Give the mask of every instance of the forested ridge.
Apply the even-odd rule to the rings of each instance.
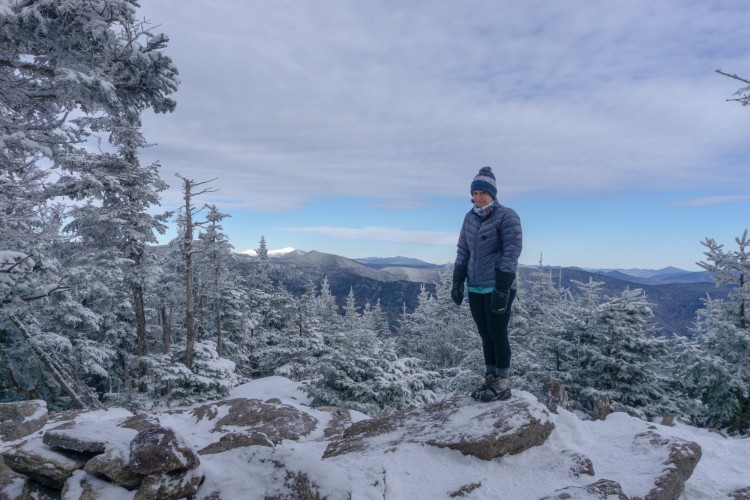
[[[229,272],[235,257],[221,222],[229,215],[201,201],[215,188],[209,179],[161,179],[158,164],[141,165],[138,153],[149,143],[140,130],[142,112],[170,113],[177,106],[171,96],[179,85],[178,70],[168,56],[168,38],[136,18],[134,3],[124,0],[89,2],[44,0],[0,3],[0,369],[0,402],[43,398],[53,410],[118,405],[133,409],[198,402],[226,395],[230,388],[248,379],[275,374],[304,382],[315,405],[337,405],[375,415],[435,401],[443,394],[473,388],[483,366],[480,347],[467,306],[456,307],[450,299],[450,271],[446,268],[432,291],[422,287],[414,306],[389,324],[379,302],[360,304],[351,292],[343,308],[338,306],[327,279],[307,283],[303,293],[295,295],[270,277],[267,242],[259,241],[258,264],[247,276]],[[529,275],[522,300],[515,303],[511,327],[514,388],[527,390],[545,401],[550,380],[560,380],[568,392],[570,408],[584,416],[593,413],[595,402],[608,398],[613,409],[644,418],[671,415],[694,424],[747,433],[750,420],[750,335],[745,304],[748,294],[747,231],[736,240],[738,250],[726,250],[707,237],[703,266],[719,284],[733,287],[726,298],[707,297],[691,327],[692,339],[658,336],[650,303],[641,288],[608,295],[594,279],[561,287],[542,265]],[[170,181],[182,187],[185,203],[176,213],[159,213],[160,194]],[[164,253],[149,251],[170,224],[179,234]]]

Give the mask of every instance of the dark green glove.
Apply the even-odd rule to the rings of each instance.
[[[463,301],[465,288],[464,284],[467,274],[467,264],[461,264],[454,267],[453,276],[453,281],[451,293],[451,297],[455,304],[460,306]]]
[[[495,275],[496,278],[495,289],[492,294],[491,301],[491,311],[496,314],[500,315],[505,313],[507,309],[510,296],[510,288],[515,278],[515,273],[496,270]]]

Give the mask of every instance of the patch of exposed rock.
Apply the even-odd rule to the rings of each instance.
[[[462,453],[486,460],[490,460],[510,454],[518,454],[531,447],[541,445],[555,428],[549,418],[549,411],[542,405],[517,397],[507,401],[488,404],[476,402],[465,396],[456,396],[445,401],[414,410],[396,413],[355,423],[346,430],[341,437],[333,440],[328,446],[324,454],[324,459],[348,453],[377,449],[389,449],[405,442],[422,443],[442,448],[454,449]]]
[[[39,400],[31,400],[13,403],[0,403],[0,441],[5,442],[13,441],[27,436],[43,428],[48,419],[48,414],[46,402]]]
[[[635,436],[634,447],[645,447],[652,450],[657,449],[663,450],[668,457],[664,463],[656,478],[654,488],[645,496],[645,500],[666,500],[679,498],[683,491],[685,483],[691,475],[702,455],[701,447],[696,443],[673,437],[667,438],[661,436],[653,430],[650,430]]]
[[[132,472],[146,476],[157,474],[168,474],[176,471],[191,470],[197,468],[200,463],[198,456],[173,429],[158,427],[152,427],[139,432],[130,443],[130,452],[128,467]]]
[[[275,399],[264,401],[240,398],[201,406],[189,411],[189,415],[195,418],[196,424],[208,422],[213,424],[209,432],[220,436],[216,441],[199,450],[198,454],[212,454],[224,452],[236,448],[256,445],[274,447],[284,440],[295,440],[307,435],[317,427],[318,421],[309,414]]]
[[[17,473],[25,476],[40,484],[60,491],[69,477],[77,470],[82,469],[86,462],[86,458],[63,452],[54,451],[42,443],[42,438],[34,437],[11,448],[11,451],[4,454],[4,460],[7,466]]]
[[[134,499],[158,499],[181,498],[194,495],[203,479],[198,455],[174,430],[151,426],[140,432],[120,426],[118,421],[67,421],[39,436],[33,437],[13,446],[3,454],[4,463],[15,473],[26,478],[22,498],[61,498],[91,499],[106,498],[106,490],[115,484],[129,490],[136,490]]]
[[[579,500],[629,500],[627,496],[623,493],[621,485],[615,481],[607,479],[602,479],[594,483],[584,486],[573,486],[564,488],[557,490],[552,494],[541,498],[538,500],[570,500],[574,499]]]

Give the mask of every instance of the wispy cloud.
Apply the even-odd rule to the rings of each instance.
[[[371,2],[217,1],[208,8],[199,2],[143,2],[143,14],[161,24],[171,40],[168,51],[180,69],[182,81],[176,113],[144,120],[146,138],[161,144],[145,154],[161,160],[168,180],[173,170],[196,179],[215,177],[222,196],[253,210],[293,210],[320,198],[350,196],[381,200],[383,208],[437,196],[465,196],[465,184],[483,164],[495,166],[501,195],[514,197],[544,193],[568,195],[729,187],[748,180],[735,159],[750,154],[745,135],[748,111],[725,101],[737,85],[713,73],[716,67],[740,71],[746,61],[740,47],[745,45],[750,4],[643,0],[614,3],[606,1],[452,2]],[[712,176],[705,175],[705,165],[712,165]]]
[[[713,196],[699,197],[677,201],[670,203],[670,206],[679,207],[701,207],[717,205],[721,205],[741,202],[750,201],[750,195],[721,195],[719,196]]]
[[[458,232],[412,230],[396,228],[371,226],[360,228],[348,227],[317,226],[313,227],[295,227],[279,228],[284,232],[311,234],[337,239],[360,240],[378,242],[384,242],[404,244],[415,244],[432,246],[455,245],[458,239]]]

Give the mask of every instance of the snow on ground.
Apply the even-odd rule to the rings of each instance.
[[[311,471],[322,493],[332,498],[343,498],[351,485],[355,499],[393,499],[450,498],[450,493],[465,489],[463,498],[482,499],[498,498],[535,499],[567,486],[582,486],[603,478],[619,481],[628,496],[643,496],[652,486],[655,470],[664,454],[646,445],[634,445],[633,437],[654,425],[660,435],[697,442],[702,448],[702,456],[682,495],[682,500],[700,500],[727,497],[728,493],[750,485],[750,438],[726,438],[717,433],[681,424],[670,427],[649,423],[622,413],[614,413],[604,421],[582,421],[572,413],[562,410],[550,416],[555,428],[546,443],[518,455],[487,461],[463,455],[458,451],[411,443],[380,453],[351,453],[321,460],[327,444],[318,430],[299,441],[285,441],[275,448],[251,447],[200,457],[207,478],[198,496],[219,490],[225,498],[251,498],[284,480],[270,464],[279,460],[294,469]],[[256,380],[233,389],[229,398],[278,399],[287,404],[303,409],[324,424],[331,414],[307,407],[309,400],[297,383],[283,377],[274,376]],[[203,443],[193,442],[201,434],[194,420],[176,414],[171,418],[161,414],[162,423],[172,427],[194,446],[200,447]],[[573,477],[570,473],[570,457],[577,453],[589,457],[594,464],[595,476]],[[111,420],[113,415],[122,416],[122,410],[88,413],[84,420],[92,422],[92,431],[98,431],[97,419]],[[534,398],[529,394],[518,392],[515,397]],[[353,412],[354,421],[368,417]]]

